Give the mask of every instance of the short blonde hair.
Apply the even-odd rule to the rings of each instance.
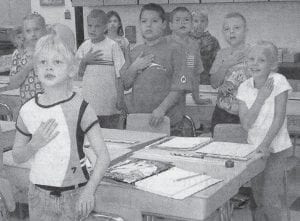
[[[102,24],[107,24],[108,20],[107,14],[102,10],[100,9],[94,9],[92,10],[91,10],[87,17],[89,20],[89,18],[98,19],[101,23]]]
[[[237,12],[233,12],[226,14],[224,18],[225,21],[225,19],[234,18],[240,18],[243,22],[245,27],[247,27],[247,23],[246,19],[241,13]]]
[[[74,53],[66,43],[61,39],[59,35],[55,33],[51,33],[40,38],[37,42],[35,47],[34,60],[36,64],[36,62],[42,52],[48,52],[52,50],[56,51],[64,57],[69,65],[70,71],[75,73],[72,74],[76,74],[78,70],[79,64],[78,60],[75,57]]]
[[[41,15],[36,13],[32,13],[27,15],[23,18],[23,21],[29,20],[33,20],[36,19],[39,23],[42,28],[46,29],[46,23],[44,17]]]
[[[193,11],[192,13],[192,17],[196,17],[197,16],[201,18],[205,18],[205,19],[208,23],[208,13],[204,11]]]
[[[270,58],[270,60],[274,65],[273,71],[276,71],[278,67],[278,50],[277,46],[273,43],[269,41],[261,40],[262,41],[258,41],[254,46],[254,47],[257,46],[263,48],[265,56],[268,58]]]

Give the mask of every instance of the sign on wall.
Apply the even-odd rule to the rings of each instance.
[[[65,0],[40,0],[40,5],[43,6],[61,6],[65,5]]]

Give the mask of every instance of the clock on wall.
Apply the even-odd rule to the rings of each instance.
[[[61,6],[65,5],[65,0],[40,0],[40,5],[43,6]]]

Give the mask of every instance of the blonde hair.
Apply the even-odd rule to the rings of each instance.
[[[36,19],[39,23],[41,27],[46,29],[46,23],[44,17],[39,14],[35,13],[33,13],[26,15],[23,19],[23,21],[29,20],[33,20]]]
[[[247,27],[247,22],[245,18],[241,13],[237,12],[232,12],[227,14],[226,14],[224,18],[224,19],[235,18],[240,18],[243,22],[245,27]]]
[[[278,67],[278,50],[277,46],[273,43],[269,41],[261,40],[262,41],[258,41],[254,46],[254,47],[257,46],[263,48],[265,56],[270,59],[270,63],[271,61],[274,65],[273,71],[276,71]]]
[[[55,51],[64,57],[69,65],[69,69],[70,73],[76,74],[78,70],[79,64],[78,60],[75,57],[74,53],[68,45],[61,39],[59,35],[55,33],[51,33],[40,38],[37,42],[35,47],[34,60],[36,64],[36,62],[42,52],[46,52]]]
[[[192,13],[192,18],[196,17],[197,16],[201,18],[205,18],[205,19],[208,23],[208,13],[204,11],[192,11],[191,15]]]

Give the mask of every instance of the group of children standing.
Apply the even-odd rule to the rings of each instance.
[[[20,95],[23,102],[16,125],[17,130],[13,153],[14,160],[19,163],[31,160],[29,198],[30,220],[50,220],[54,217],[58,220],[77,220],[87,216],[94,206],[94,193],[109,163],[109,157],[101,133],[100,126],[108,128],[117,128],[121,117],[128,111],[124,99],[124,90],[131,89],[130,113],[152,113],[148,123],[154,127],[160,124],[167,115],[171,120],[171,135],[180,135],[186,92],[192,92],[195,103],[206,104],[207,100],[200,99],[198,89],[200,82],[209,83],[218,90],[218,98],[212,121],[212,128],[218,123],[240,123],[248,132],[248,141],[258,146],[258,150],[268,157],[265,171],[254,179],[253,189],[257,207],[256,220],[281,220],[280,204],[281,182],[273,182],[283,177],[283,163],[291,146],[287,130],[285,112],[288,92],[291,88],[284,76],[276,73],[277,61],[277,49],[272,43],[263,41],[250,48],[246,43],[247,21],[240,13],[230,13],[225,16],[223,26],[223,35],[230,47],[219,50],[218,41],[207,32],[208,19],[206,14],[194,14],[184,7],[178,7],[171,12],[170,19],[171,36],[163,36],[166,25],[166,15],[164,9],[159,5],[151,3],[143,6],[139,15],[139,23],[144,42],[130,51],[128,41],[123,36],[121,19],[116,12],[105,13],[98,9],[91,10],[87,18],[89,39],[80,46],[75,56],[58,33],[47,34],[46,24],[42,16],[35,14],[25,17],[22,29],[23,41],[13,55],[13,63],[9,88],[20,87]],[[91,176],[87,173],[83,148],[83,141],[86,134],[97,156],[96,166]],[[78,74],[83,80],[82,97],[72,91],[71,82],[73,77]]]

